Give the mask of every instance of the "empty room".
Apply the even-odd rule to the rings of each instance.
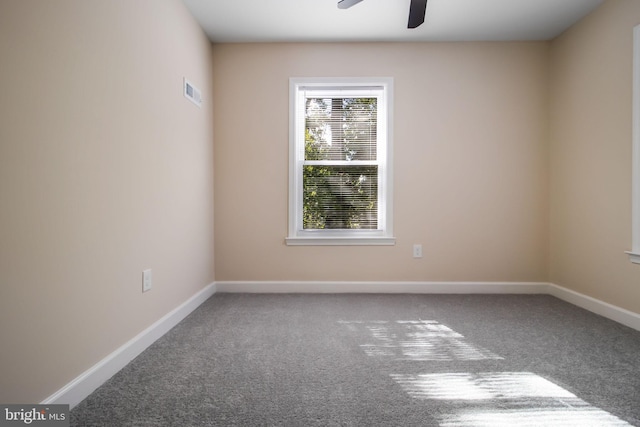
[[[640,421],[640,0],[237,0],[0,0],[0,425],[97,426],[637,426]]]

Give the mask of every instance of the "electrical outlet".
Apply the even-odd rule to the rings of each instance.
[[[414,244],[413,247],[413,258],[422,258],[423,254],[422,249],[422,245],[420,244]]]
[[[152,289],[152,273],[151,269],[148,269],[143,271],[142,290],[142,292],[146,292]]]

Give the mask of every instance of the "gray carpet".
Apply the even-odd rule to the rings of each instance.
[[[217,294],[71,411],[71,426],[452,426],[640,426],[640,333],[549,296],[507,295],[279,295]]]

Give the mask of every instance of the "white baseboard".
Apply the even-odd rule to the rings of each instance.
[[[257,293],[414,293],[437,294],[544,294],[548,292],[548,283],[526,282],[397,282],[315,281],[221,281],[216,283],[218,292]]]
[[[69,404],[71,408],[78,404],[153,343],[181,321],[216,292],[216,284],[212,283],[160,319],[102,360],[43,401],[41,404]]]
[[[548,293],[549,294],[570,303],[634,329],[640,331],[640,314],[635,313],[630,311],[605,302],[571,290],[554,284],[549,284]]]

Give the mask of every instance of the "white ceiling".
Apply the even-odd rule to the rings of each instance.
[[[546,40],[554,38],[600,5],[604,0],[428,0],[425,24],[415,29],[407,29],[407,24],[410,0],[365,0],[346,10],[338,9],[336,0],[182,0],[213,42],[275,42],[398,41],[499,41]]]

